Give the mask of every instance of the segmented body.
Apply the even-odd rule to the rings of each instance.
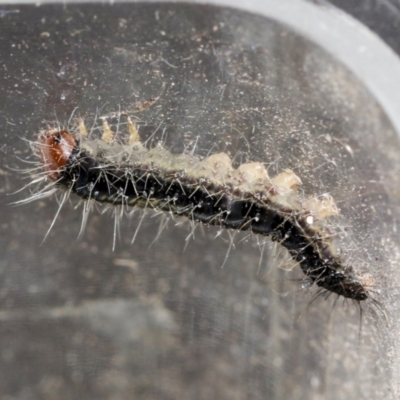
[[[113,133],[105,120],[102,139],[89,139],[81,121],[79,138],[66,130],[50,129],[40,134],[37,150],[48,179],[52,180],[55,187],[74,193],[83,199],[103,203],[145,208],[151,208],[186,217],[193,221],[209,225],[214,225],[229,229],[248,231],[258,235],[268,236],[286,248],[308,278],[324,289],[359,302],[368,298],[368,292],[361,279],[356,276],[352,267],[344,264],[335,247],[333,234],[326,221],[338,215],[338,209],[329,194],[318,198],[301,197],[296,190],[301,181],[292,171],[287,170],[271,179],[264,165],[258,162],[242,164],[239,168],[234,168],[228,155],[224,153],[214,154],[202,160],[190,154],[174,155],[160,145],[148,150],[142,143],[135,127],[128,117],[129,141],[124,144],[115,142]]]

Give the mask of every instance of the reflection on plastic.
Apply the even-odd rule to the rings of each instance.
[[[310,305],[313,289],[302,287],[303,277],[294,270],[285,272],[289,261],[267,242],[238,233],[233,242],[215,226],[194,233],[170,222],[161,232],[155,218],[144,218],[133,246],[129,243],[141,217],[121,221],[120,237],[112,253],[113,219],[93,212],[82,239],[75,241],[81,222],[75,207],[66,204],[45,244],[39,245],[59,205],[45,200],[24,207],[8,208],[2,215],[2,225],[11,232],[0,239],[5,253],[0,263],[2,283],[0,294],[1,377],[0,393],[11,398],[125,399],[182,398],[198,399],[387,398],[395,396],[397,352],[394,324],[364,310],[361,335],[359,309],[350,301],[318,298]],[[34,141],[39,130],[58,123],[65,128],[72,116],[94,121],[119,110],[130,110],[143,140],[161,140],[174,155],[192,147],[199,158],[223,152],[229,155],[235,168],[250,161],[267,163],[271,177],[289,168],[302,178],[302,196],[331,195],[340,210],[338,249],[357,273],[372,275],[378,299],[395,317],[398,248],[396,231],[398,210],[399,144],[384,111],[359,81],[330,55],[277,22],[236,11],[196,5],[170,4],[121,4],[112,6],[94,5],[19,7],[20,13],[5,15],[2,48],[8,49],[5,65],[7,72],[0,80],[4,95],[0,100],[7,133],[4,140],[6,166],[27,168],[19,159],[29,160],[29,147],[18,135]],[[9,193],[21,187],[21,174],[7,171],[2,188]],[[161,94],[159,101],[139,111],[136,104]]]

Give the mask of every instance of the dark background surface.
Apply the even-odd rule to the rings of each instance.
[[[390,398],[390,360],[385,353],[390,334],[366,317],[360,344],[359,310],[350,303],[336,305],[333,298],[308,305],[312,296],[304,287],[303,275],[275,256],[277,248],[267,246],[259,267],[261,245],[240,235],[225,267],[221,269],[231,238],[215,239],[216,230],[199,232],[183,251],[190,230],[170,224],[157,242],[149,248],[158,232],[158,222],[146,217],[134,246],[129,244],[140,217],[123,222],[116,251],[112,253],[113,215],[93,213],[83,238],[76,240],[82,214],[74,202],[65,206],[45,243],[41,243],[57,209],[57,202],[48,199],[13,209],[9,195],[25,184],[21,175],[9,168],[26,168],[21,159],[31,161],[29,145],[20,138],[34,140],[37,129],[58,120],[65,124],[73,111],[97,127],[96,108],[101,115],[161,94],[161,102],[137,115],[141,137],[149,137],[157,127],[166,132],[167,146],[177,153],[196,144],[196,153],[203,157],[210,151],[225,151],[243,161],[271,161],[271,175],[290,167],[303,178],[306,194],[331,192],[348,220],[353,261],[374,259],[375,274],[387,260],[388,249],[379,241],[394,223],[384,210],[391,207],[397,216],[396,197],[390,204],[390,185],[399,183],[386,176],[388,169],[398,176],[398,142],[387,118],[362,84],[330,55],[275,23],[232,11],[163,6],[72,6],[20,7],[20,14],[6,13],[1,20],[1,111],[2,151],[1,218],[3,255],[0,266],[0,397],[6,399],[285,399]],[[395,2],[336,2],[382,36],[397,52],[398,14]],[[356,160],[350,155],[343,144],[351,146]],[[22,192],[16,199],[28,197]]]
[[[400,43],[399,39],[400,33],[400,3],[396,0],[340,0],[334,0],[329,2],[354,17],[367,26],[378,35],[395,51],[399,54],[400,52]]]

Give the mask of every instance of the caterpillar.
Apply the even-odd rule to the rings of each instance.
[[[175,155],[159,144],[149,149],[142,143],[136,125],[127,117],[127,137],[125,141],[118,140],[104,117],[101,138],[91,138],[82,119],[79,120],[77,132],[73,133],[66,129],[51,127],[40,132],[37,141],[33,142],[32,146],[42,172],[32,183],[47,182],[44,187],[22,203],[49,196],[60,190],[64,192],[62,204],[72,193],[87,202],[102,203],[115,206],[149,208],[185,217],[194,222],[221,227],[229,230],[248,231],[256,235],[267,236],[287,249],[290,255],[310,280],[319,287],[343,297],[360,302],[369,298],[368,288],[371,278],[357,275],[351,265],[346,265],[335,244],[335,234],[329,227],[327,221],[338,216],[339,211],[333,198],[327,194],[317,197],[307,197],[297,192],[302,180],[291,170],[286,170],[271,178],[264,164],[260,162],[249,162],[234,168],[230,157],[225,153],[213,154],[203,158],[187,153]]]

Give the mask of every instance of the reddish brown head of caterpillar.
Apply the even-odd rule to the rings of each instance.
[[[249,231],[258,235],[269,236],[288,250],[295,262],[299,264],[305,275],[318,286],[332,293],[360,302],[369,299],[370,280],[356,274],[353,267],[345,264],[336,246],[335,233],[325,221],[330,217],[337,216],[339,211],[330,195],[307,198],[295,191],[302,181],[289,169],[271,178],[265,165],[260,162],[248,162],[235,168],[229,155],[225,153],[213,154],[203,159],[194,155],[183,154],[179,157],[159,146],[149,149],[140,141],[140,136],[133,122],[127,117],[127,132],[130,138],[127,144],[120,143],[104,118],[102,138],[90,139],[83,122],[79,120],[78,130],[82,143],[66,130],[54,128],[41,131],[38,142],[34,146],[35,152],[40,156],[45,176],[39,180],[51,179],[55,185],[47,184],[42,193],[36,194],[31,199],[44,197],[53,193],[59,188],[67,190],[64,194],[60,207],[70,194],[74,193],[91,205],[95,203],[107,203],[113,206],[151,208],[170,214],[189,218],[192,224],[201,223],[234,230]],[[90,206],[84,210],[83,227]]]
[[[43,133],[39,138],[40,146],[40,157],[49,178],[55,181],[58,179],[60,170],[65,167],[71,155],[73,150],[77,145],[77,143],[73,136],[67,131],[63,130],[59,131],[54,128]]]

